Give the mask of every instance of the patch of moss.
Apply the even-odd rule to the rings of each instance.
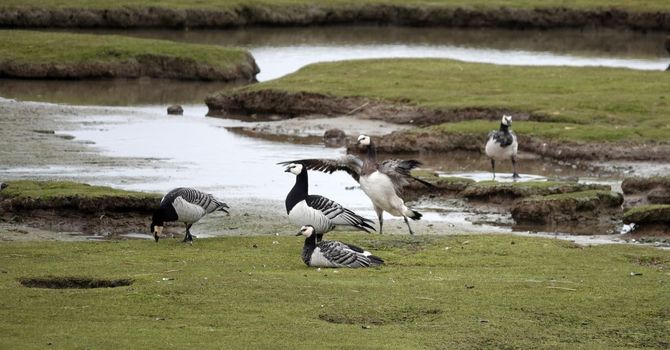
[[[147,198],[160,198],[161,194],[129,191],[122,190],[104,186],[95,186],[87,184],[67,181],[43,181],[19,180],[17,181],[8,181],[5,189],[0,192],[0,197],[26,199],[51,199],[59,197],[69,197],[92,198],[107,197],[111,196],[120,197]]]
[[[625,212],[623,217],[624,223],[635,223],[639,224],[643,223],[662,222],[670,223],[670,204],[656,204],[652,205],[645,205],[632,208]]]
[[[619,193],[607,190],[587,190],[585,191],[578,191],[548,195],[536,195],[523,199],[527,201],[557,201],[574,200],[578,202],[585,201],[600,200],[604,200],[609,203],[616,203],[613,205],[618,205],[622,203],[624,197]]]
[[[469,198],[482,198],[486,197],[499,196],[515,198],[523,197],[540,196],[578,192],[590,190],[611,190],[610,186],[594,184],[585,184],[570,182],[540,181],[510,182],[483,181],[469,185],[462,193],[462,195]]]
[[[51,209],[63,212],[74,210],[82,214],[102,214],[107,211],[148,213],[156,209],[160,203],[161,194],[126,191],[103,186],[94,186],[86,184],[66,181],[39,181],[21,180],[7,182],[8,186],[0,192],[0,212],[11,212],[15,213],[39,209]]]

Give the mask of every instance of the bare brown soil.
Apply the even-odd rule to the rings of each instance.
[[[502,113],[513,113],[517,120],[546,121],[546,116],[502,110],[479,108],[451,109],[432,109],[414,106],[402,102],[392,103],[357,97],[341,97],[305,92],[293,93],[269,90],[260,90],[236,94],[220,93],[210,96],[206,100],[209,110],[209,115],[218,116],[229,114],[255,115],[271,114],[285,116],[289,118],[310,115],[320,115],[331,116],[352,115],[358,118],[378,120],[405,125],[427,126],[450,122],[481,119],[495,121]],[[520,150],[559,160],[592,160],[670,161],[670,145],[624,143],[582,142],[559,141],[537,137],[519,135]],[[435,132],[414,132],[396,131],[376,140],[378,152],[396,154],[400,153],[445,152],[457,150],[483,152],[484,139],[485,135],[461,134],[442,134]],[[354,153],[361,151],[353,147],[349,147],[348,151]]]
[[[96,198],[62,197],[51,199],[0,198],[0,221],[12,224],[17,224],[57,232],[75,232],[86,235],[106,237],[127,233],[130,226],[140,229],[146,227],[147,232],[152,212],[158,207],[161,198],[140,198],[107,196]]]
[[[0,60],[0,77],[42,79],[86,79],[109,78],[139,78],[143,77],[173,79],[236,82],[240,81],[254,82],[256,74],[260,71],[251,55],[247,54],[246,62],[228,70],[219,68],[190,59],[149,54],[140,56],[136,59],[132,59],[115,62],[98,62],[65,64],[57,63],[23,63],[11,61]]]
[[[562,8],[546,8],[524,9],[502,8],[485,10],[470,8],[373,4],[355,4],[345,7],[330,7],[311,4],[308,6],[241,6],[228,10],[206,9],[171,9],[155,7],[141,7],[106,9],[66,8],[62,9],[24,8],[8,8],[0,11],[0,27],[114,28],[226,28],[256,25],[295,26],[345,24],[368,24],[461,27],[475,28],[490,27],[523,29],[528,28],[550,29],[555,28],[577,28],[594,27],[623,28],[637,30],[670,30],[670,11],[629,12],[624,10],[608,8],[586,10]]]

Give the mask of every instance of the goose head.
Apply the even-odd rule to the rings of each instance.
[[[164,227],[164,224],[162,223],[158,223],[152,222],[150,226],[150,231],[154,236],[155,241],[157,242],[159,241],[159,237],[162,235]]]
[[[503,115],[501,120],[501,124],[506,126],[511,127],[512,123],[512,116],[508,115]]]
[[[296,235],[297,236],[303,235],[307,237],[311,237],[314,233],[315,230],[313,226],[309,225],[304,225],[306,226],[302,226],[300,230]]]
[[[360,135],[357,140],[357,145],[368,146],[371,144],[371,140],[370,136],[366,135]]]
[[[299,175],[303,170],[304,166],[302,164],[298,163],[292,163],[288,165],[285,171],[285,172],[289,172],[295,175]]]

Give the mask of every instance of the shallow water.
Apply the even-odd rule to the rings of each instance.
[[[7,180],[22,178],[53,179],[67,179],[133,190],[164,192],[178,186],[193,186],[214,194],[232,204],[252,198],[282,202],[296,179],[275,163],[282,161],[305,158],[333,158],[345,154],[345,148],[327,148],[319,144],[294,144],[287,142],[261,140],[228,131],[227,127],[249,125],[244,121],[204,117],[207,107],[187,104],[184,116],[166,116],[163,107],[112,108],[112,114],[73,117],[73,128],[55,131],[60,135],[69,135],[75,138],[71,141],[85,143],[94,151],[110,157],[142,159],[141,166],[108,166],[104,164],[86,164],[79,166],[61,166],[0,168],[0,177]],[[425,215],[423,221],[448,222],[455,230],[470,232],[511,232],[513,222],[508,214],[484,213],[466,208],[462,202],[421,200],[413,205]],[[324,195],[367,217],[376,218],[369,200],[350,176],[342,171],[331,175],[310,171],[310,193]],[[454,176],[467,177],[479,181],[491,179],[490,164],[485,156],[466,152],[452,152],[448,157],[428,154],[416,157],[424,163],[426,168],[434,169],[442,176]],[[557,174],[573,178],[589,178],[596,175],[590,170],[529,157],[518,162],[522,181],[542,181]],[[511,174],[505,172],[510,164],[500,164],[497,181],[512,181]],[[613,177],[595,179],[615,184],[617,180]]]

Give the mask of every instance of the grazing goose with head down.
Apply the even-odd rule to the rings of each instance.
[[[166,222],[178,221],[186,223],[186,232],[183,242],[187,242],[191,243],[193,238],[190,231],[192,225],[206,215],[218,210],[228,213],[227,209],[228,205],[218,200],[211,195],[192,188],[176,188],[167,193],[161,201],[159,209],[154,212],[150,228],[157,243]]]
[[[307,169],[303,164],[297,163],[292,163],[287,166],[286,172],[290,172],[296,176],[296,181],[294,186],[288,194],[285,201],[287,213],[289,217],[289,221],[297,226],[302,226],[307,225],[311,226],[319,237],[332,230],[337,226],[347,226],[368,232],[375,229],[371,226],[373,222],[358,215],[337,203],[325,197],[318,195],[308,195],[308,180]]]
[[[305,165],[308,169],[331,173],[339,170],[346,171],[360,184],[362,189],[371,200],[379,220],[379,233],[383,233],[383,212],[385,211],[395,216],[403,217],[411,235],[414,233],[407,219],[419,220],[422,214],[407,207],[400,196],[402,188],[412,181],[416,181],[431,188],[435,186],[410,174],[411,170],[421,165],[420,161],[412,160],[388,160],[378,163],[376,157],[376,149],[369,136],[363,134],[357,139],[359,144],[367,147],[367,157],[364,161],[353,155],[346,155],[337,159],[307,159],[295,161]],[[282,162],[281,165],[293,162]]]
[[[487,141],[485,148],[486,155],[491,159],[491,163],[494,180],[495,178],[495,161],[500,160],[511,159],[513,170],[513,178],[515,179],[520,177],[517,172],[516,165],[516,158],[518,146],[516,135],[510,129],[512,122],[512,116],[503,115],[500,126],[498,131],[493,130],[488,134]]]
[[[347,267],[351,268],[372,267],[381,265],[385,262],[381,258],[377,257],[359,247],[337,241],[332,241],[318,240],[314,227],[308,225],[302,227],[297,236],[302,235],[306,236],[302,254],[302,258],[306,265],[312,267]]]

